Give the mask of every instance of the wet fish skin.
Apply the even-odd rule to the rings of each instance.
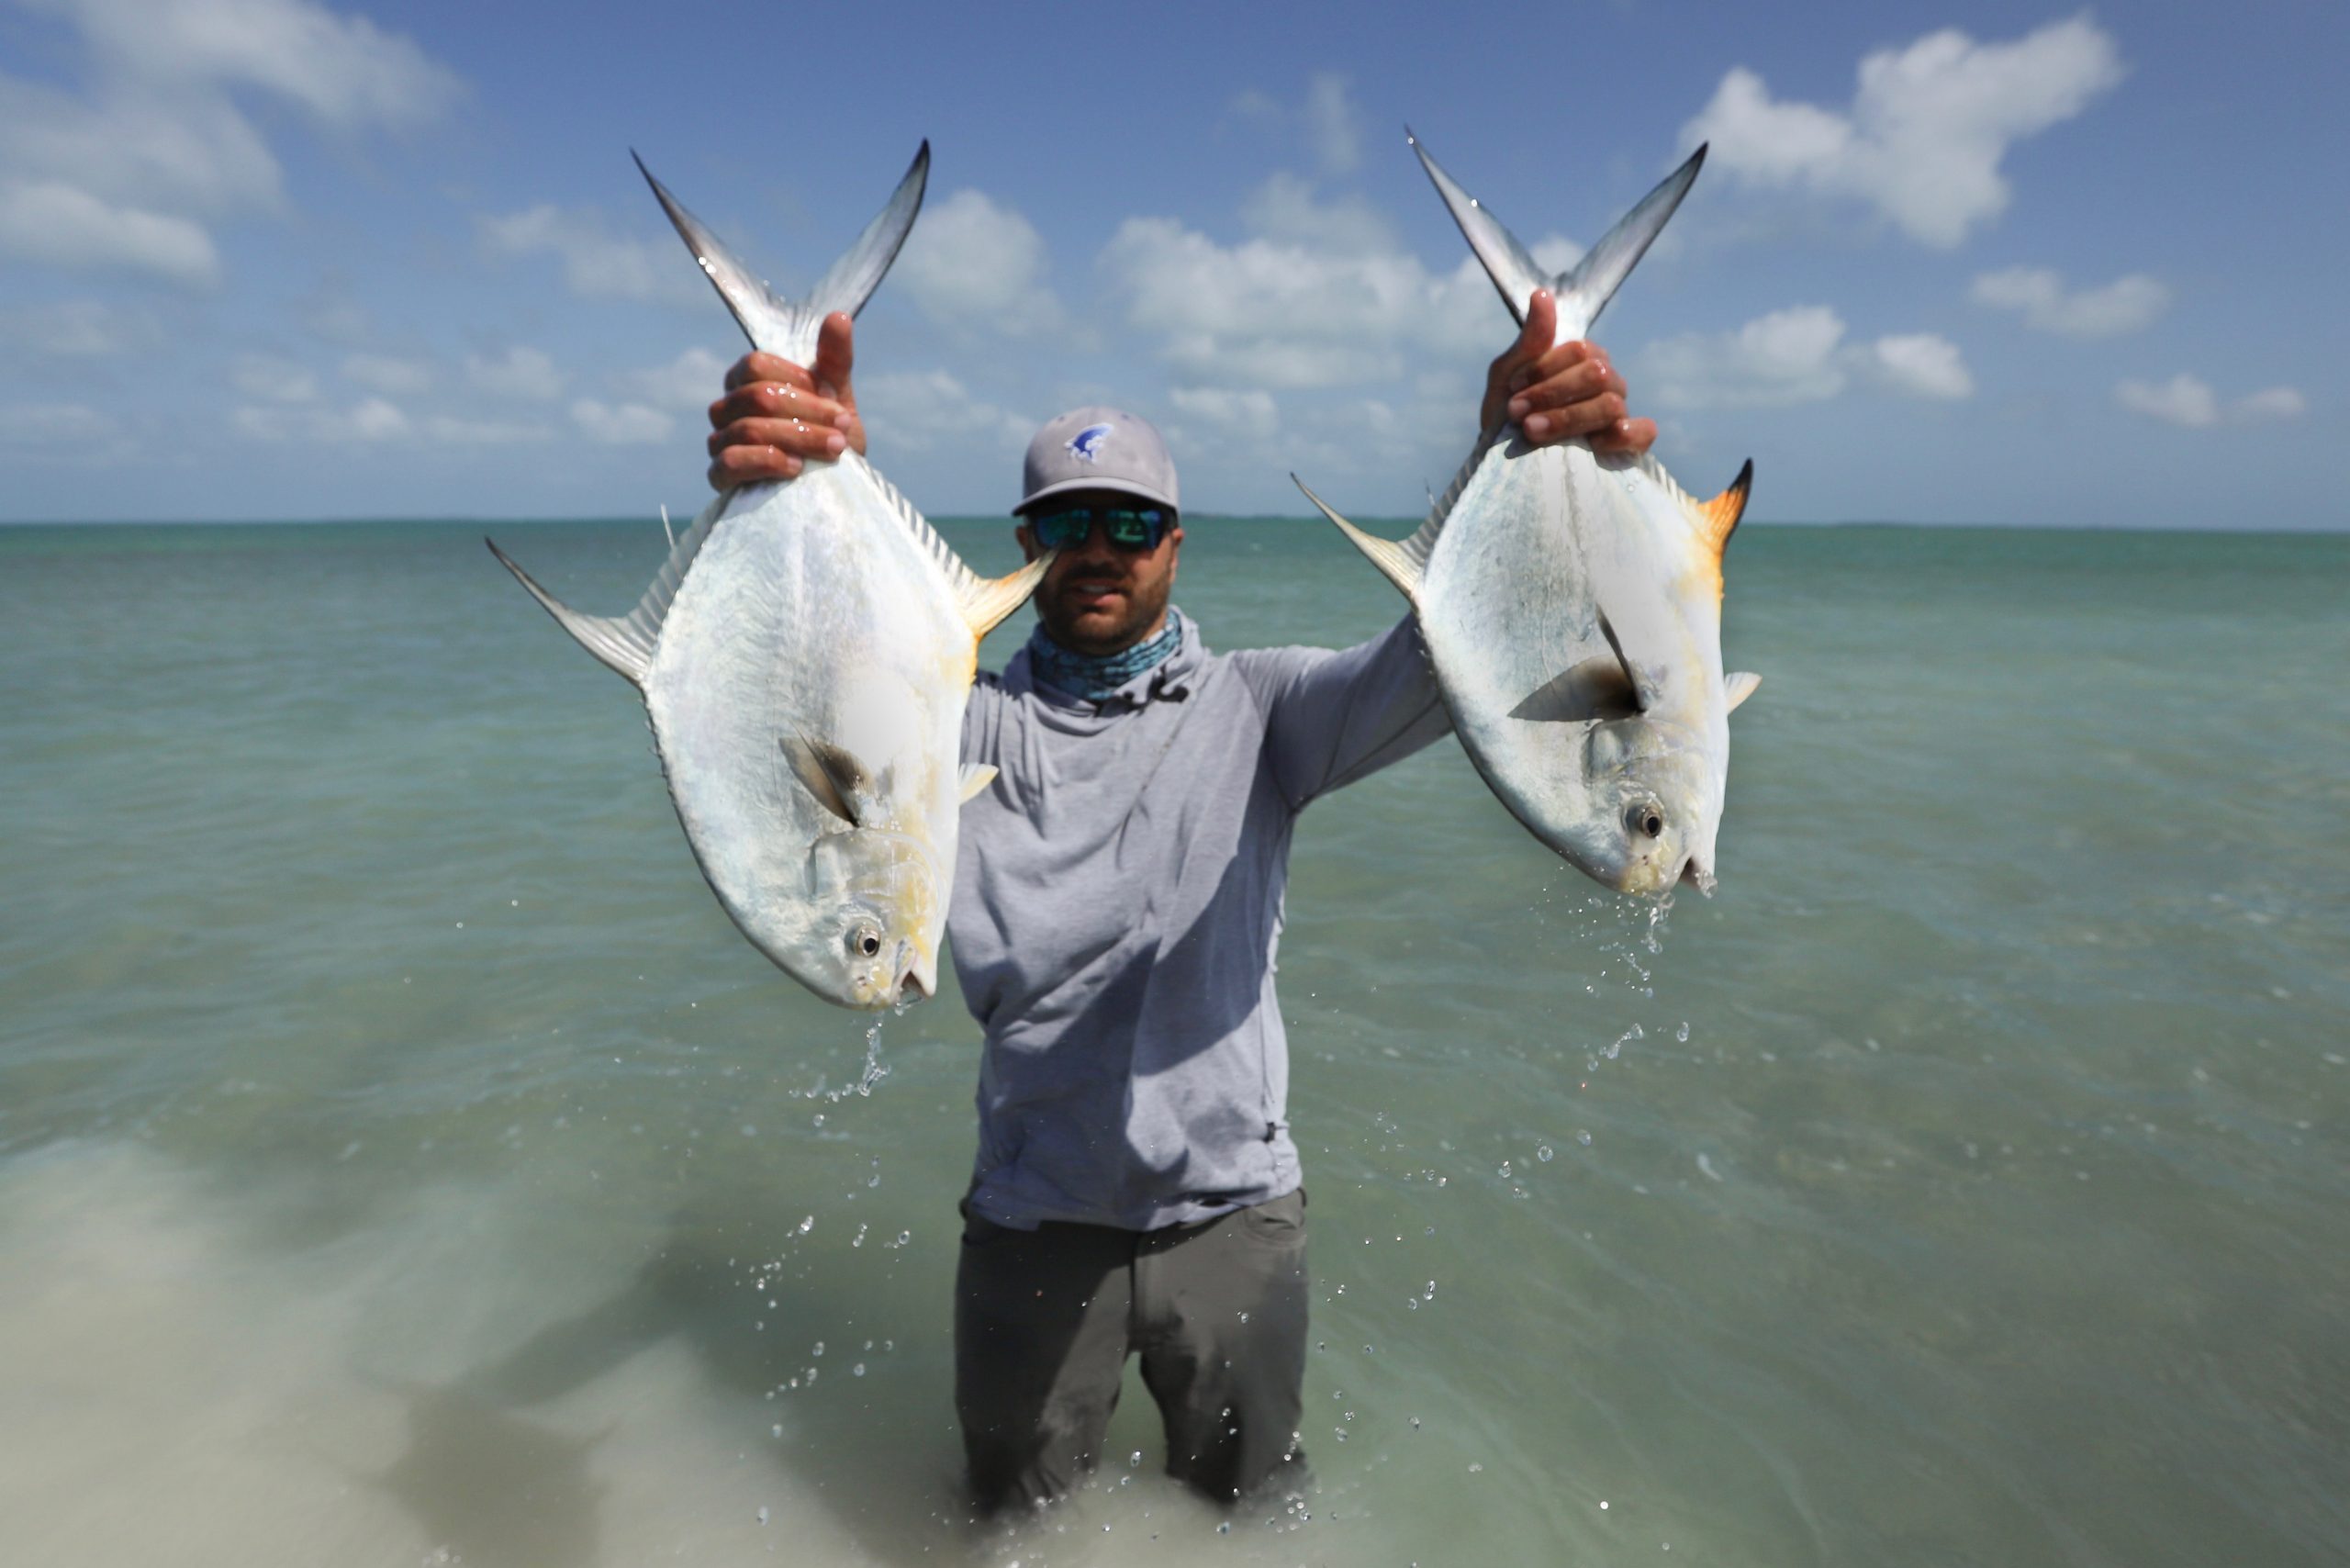
[[[795,479],[744,487],[712,502],[681,538],[635,610],[619,619],[587,616],[558,602],[492,543],[492,551],[575,638],[642,690],[674,806],[699,867],[732,920],[764,954],[817,995],[845,1007],[872,1009],[934,993],[962,801],[993,775],[957,767],[961,721],[981,636],[1027,598],[1048,559],[992,582],[976,577],[879,472],[852,451],[831,462],[811,461]],[[824,315],[857,309],[879,281],[917,213],[928,163],[926,143],[888,206],[803,303],[778,298],[646,172],[657,197],[755,347],[807,364]]]
[[[1691,498],[1655,459],[1602,457],[1580,439],[1533,447],[1509,422],[1485,433],[1420,531],[1404,542],[1373,539],[1305,492],[1411,599],[1462,745],[1496,796],[1537,837],[1595,880],[1622,891],[1659,895],[1684,879],[1710,893],[1728,772],[1728,713],[1756,678],[1724,676],[1719,647],[1721,550],[1742,510],[1752,469],[1709,503]],[[1559,304],[1558,342],[1581,337],[1688,190],[1704,149],[1660,185],[1564,276],[1546,276],[1515,238],[1445,174],[1414,138],[1423,165],[1521,325],[1535,288],[1552,288]]]

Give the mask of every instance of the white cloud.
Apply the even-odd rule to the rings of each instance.
[[[1684,333],[1651,345],[1645,353],[1636,396],[1665,408],[1771,406],[1821,400],[1838,395],[1845,386],[1845,374],[1839,353],[1846,324],[1831,308],[1807,305],[1772,312],[1729,334]]]
[[[192,221],[139,208],[112,205],[73,185],[54,182],[0,183],[0,251],[31,261],[69,268],[112,267],[151,273],[182,284],[201,286],[218,282],[218,257],[206,230]]]
[[[404,38],[384,32],[362,17],[342,17],[308,0],[38,0],[40,7],[72,16],[98,56],[122,74],[146,83],[259,87],[290,99],[337,126],[409,124],[431,118],[459,94],[458,79]]]
[[[468,354],[465,363],[466,380],[476,388],[499,398],[544,401],[557,398],[566,390],[567,383],[548,354],[537,349],[515,344],[496,359]]]
[[[467,418],[437,413],[424,420],[420,431],[427,441],[446,445],[469,446],[497,446],[537,443],[554,439],[554,432],[543,424]]]
[[[1020,212],[999,205],[980,191],[966,188],[927,207],[893,266],[893,275],[932,319],[954,327],[1020,336],[1058,328],[1066,320],[1063,308],[1045,281],[1048,260],[1042,237]]]
[[[433,366],[426,362],[370,353],[356,353],[347,356],[341,368],[345,378],[374,392],[389,396],[413,396],[428,390],[436,379]]]
[[[579,297],[693,302],[709,298],[707,286],[682,246],[613,237],[600,214],[592,210],[568,211],[546,203],[511,214],[481,218],[478,228],[484,246],[493,256],[516,257],[546,252],[560,258],[568,287]]]
[[[1326,173],[1336,174],[1353,172],[1360,163],[1360,135],[1346,77],[1335,73],[1315,73],[1309,84],[1304,112],[1307,131],[1318,163]]]
[[[937,369],[924,372],[890,372],[861,379],[857,387],[860,408],[874,442],[912,450],[971,442],[986,450],[1022,453],[1039,422],[974,395],[948,371]]]
[[[1274,173],[1242,202],[1241,218],[1249,230],[1259,238],[1331,252],[1387,252],[1396,249],[1394,232],[1385,215],[1367,201],[1354,196],[1324,202],[1312,183],[1289,173]]]
[[[2186,428],[2203,428],[2218,424],[2221,415],[2217,396],[2209,384],[2184,371],[2161,385],[2126,378],[2116,386],[2116,398],[2122,407],[2154,419]]]
[[[2234,417],[2244,420],[2298,418],[2307,411],[2307,398],[2298,389],[2288,386],[2278,386],[2254,393],[2238,401],[2233,409]]]
[[[618,380],[639,399],[654,406],[691,411],[699,418],[710,404],[722,395],[729,363],[706,348],[688,347],[668,364],[625,373]]]
[[[319,393],[317,378],[311,371],[296,362],[267,354],[250,353],[241,355],[232,367],[230,380],[236,390],[247,398],[290,404],[313,402]]]
[[[332,445],[379,444],[399,441],[411,434],[412,425],[404,411],[381,398],[370,398],[344,409],[312,405],[268,407],[251,405],[238,407],[231,415],[232,427],[249,438],[274,442],[297,442]]]
[[[598,399],[583,398],[572,404],[571,416],[581,430],[597,442],[614,445],[654,444],[667,441],[676,423],[670,415],[640,403],[627,402],[610,406]]]
[[[1133,326],[1159,337],[1161,354],[1187,373],[1217,382],[1293,388],[1353,385],[1403,375],[1409,359],[1505,346],[1507,324],[1473,260],[1443,275],[1430,273],[1415,256],[1393,250],[1364,250],[1261,236],[1228,247],[1169,218],[1128,218],[1102,255]]]
[[[1975,303],[2020,312],[2027,324],[2038,330],[2077,338],[2110,337],[2144,329],[2166,308],[2172,297],[2166,286],[2146,274],[2130,274],[2100,287],[2066,291],[2060,274],[2053,269],[2018,266],[1976,276],[1969,294]]]
[[[1873,373],[1879,381],[1910,396],[1942,400],[1957,400],[1971,397],[1975,389],[1973,377],[1958,347],[1938,334],[1923,333],[1883,336],[1866,350]]]
[[[1953,28],[1934,32],[1900,50],[1881,50],[1863,58],[1849,113],[1772,98],[1761,76],[1742,67],[1729,71],[1705,108],[1684,130],[1688,142],[1709,141],[1715,165],[1751,185],[1798,188],[1867,202],[1917,241],[1949,248],[2006,209],[2010,191],[1999,167],[2010,145],[2076,115],[2121,79],[2122,68],[2112,39],[2086,16],[2047,25],[2012,42],[1984,44]]]
[[[1846,322],[1827,306],[1802,306],[1765,314],[1729,334],[1686,333],[1651,344],[1643,353],[1633,396],[1641,403],[1670,409],[1784,406],[1826,400],[1844,392],[1854,374],[1908,396],[1945,400],[1964,398],[1974,392],[1973,378],[1957,346],[1934,333],[1891,334],[1863,343],[1845,343]]]
[[[2254,423],[2300,417],[2307,409],[2306,398],[2297,389],[2288,386],[2272,387],[2247,396],[2223,407],[2216,391],[2200,378],[2183,371],[2165,382],[2153,383],[2132,379],[2120,381],[2115,389],[2116,401],[2123,408],[2164,422],[2188,429],[2208,429],[2223,423]]]
[[[122,266],[196,287],[217,282],[220,264],[205,220],[236,211],[275,208],[282,204],[282,174],[275,156],[237,98],[251,92],[290,101],[319,121],[343,130],[412,123],[437,113],[457,92],[456,79],[407,40],[306,0],[33,0],[78,32],[89,62],[86,84],[73,90],[0,73],[0,252],[58,266]]]
[[[0,405],[0,446],[45,450],[65,445],[84,445],[108,440],[114,432],[115,425],[97,411],[81,404]]]
[[[1270,434],[1280,427],[1280,411],[1274,397],[1261,388],[1237,389],[1209,387],[1177,387],[1169,390],[1169,398],[1179,411],[1228,431],[1238,431],[1257,435]]]
[[[158,342],[161,333],[154,320],[143,313],[95,300],[83,299],[50,303],[0,314],[0,342],[25,353],[63,358],[112,357]]]

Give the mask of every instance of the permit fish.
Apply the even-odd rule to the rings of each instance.
[[[994,769],[957,767],[960,727],[981,637],[1026,599],[1050,558],[993,581],[974,575],[888,479],[852,450],[829,462],[810,460],[797,478],[743,487],[712,502],[680,537],[635,608],[623,617],[588,616],[558,601],[491,542],[490,550],[576,641],[642,692],[673,803],[699,867],[728,914],[762,953],[820,997],[848,1008],[873,1009],[932,995],[955,860],[959,804],[992,780]],[[803,300],[779,298],[637,162],[663,208],[755,348],[808,365],[822,319],[835,309],[856,314],[888,271],[919,210],[930,157],[925,141],[888,204]]]
[[[1722,551],[1746,504],[1752,464],[1711,500],[1693,498],[1651,455],[1629,461],[1597,455],[1580,439],[1533,448],[1508,420],[1483,434],[1420,529],[1404,541],[1386,541],[1358,529],[1299,482],[1307,496],[1412,602],[1462,746],[1494,793],[1539,839],[1597,881],[1618,890],[1658,895],[1684,880],[1711,894],[1729,756],[1728,715],[1760,682],[1751,673],[1724,674],[1719,644]],[[1548,287],[1558,300],[1557,342],[1581,338],[1687,193],[1705,158],[1703,146],[1618,222],[1572,269],[1553,277],[1406,132],[1422,165],[1520,326],[1534,291]]]

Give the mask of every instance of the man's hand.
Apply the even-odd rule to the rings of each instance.
[[[852,318],[835,311],[822,323],[813,366],[804,367],[771,354],[754,352],[744,356],[727,372],[725,395],[710,406],[710,484],[722,493],[752,483],[787,479],[800,475],[808,460],[834,458],[851,446],[862,455],[867,442],[851,384],[854,353]]]
[[[1637,455],[1649,450],[1658,434],[1653,420],[1626,417],[1626,385],[1599,346],[1581,340],[1552,345],[1558,319],[1555,299],[1547,289],[1534,293],[1520,338],[1492,364],[1481,413],[1481,428],[1490,430],[1505,419],[1516,422],[1529,445],[1540,446],[1574,437],[1584,437],[1595,452]]]

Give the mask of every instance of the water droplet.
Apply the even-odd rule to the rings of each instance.
[[[1542,1162],[1550,1162],[1554,1158],[1554,1149],[1550,1146],[1546,1144],[1538,1148],[1537,1154],[1538,1159]]]
[[[858,1362],[852,1367],[852,1376],[860,1378],[866,1375],[866,1363]]]
[[[1689,1039],[1690,1028],[1689,1024],[1684,1020],[1678,1025],[1675,1036],[1677,1041],[1685,1043]]]
[[[763,1526],[767,1525],[769,1520],[769,1509],[762,1505],[756,1511],[756,1518],[758,1523]]]
[[[783,1435],[783,1426],[778,1423],[772,1426],[770,1434],[777,1439],[780,1439]]]
[[[1512,1171],[1511,1162],[1505,1160],[1500,1166],[1497,1173],[1499,1177],[1506,1179],[1511,1175]]]
[[[1129,1463],[1130,1468],[1137,1467],[1143,1460],[1143,1454],[1141,1450],[1133,1450],[1130,1455]]]
[[[1575,1135],[1576,1142],[1583,1147],[1591,1147],[1593,1140],[1592,1135],[1586,1130],[1579,1129]]]

